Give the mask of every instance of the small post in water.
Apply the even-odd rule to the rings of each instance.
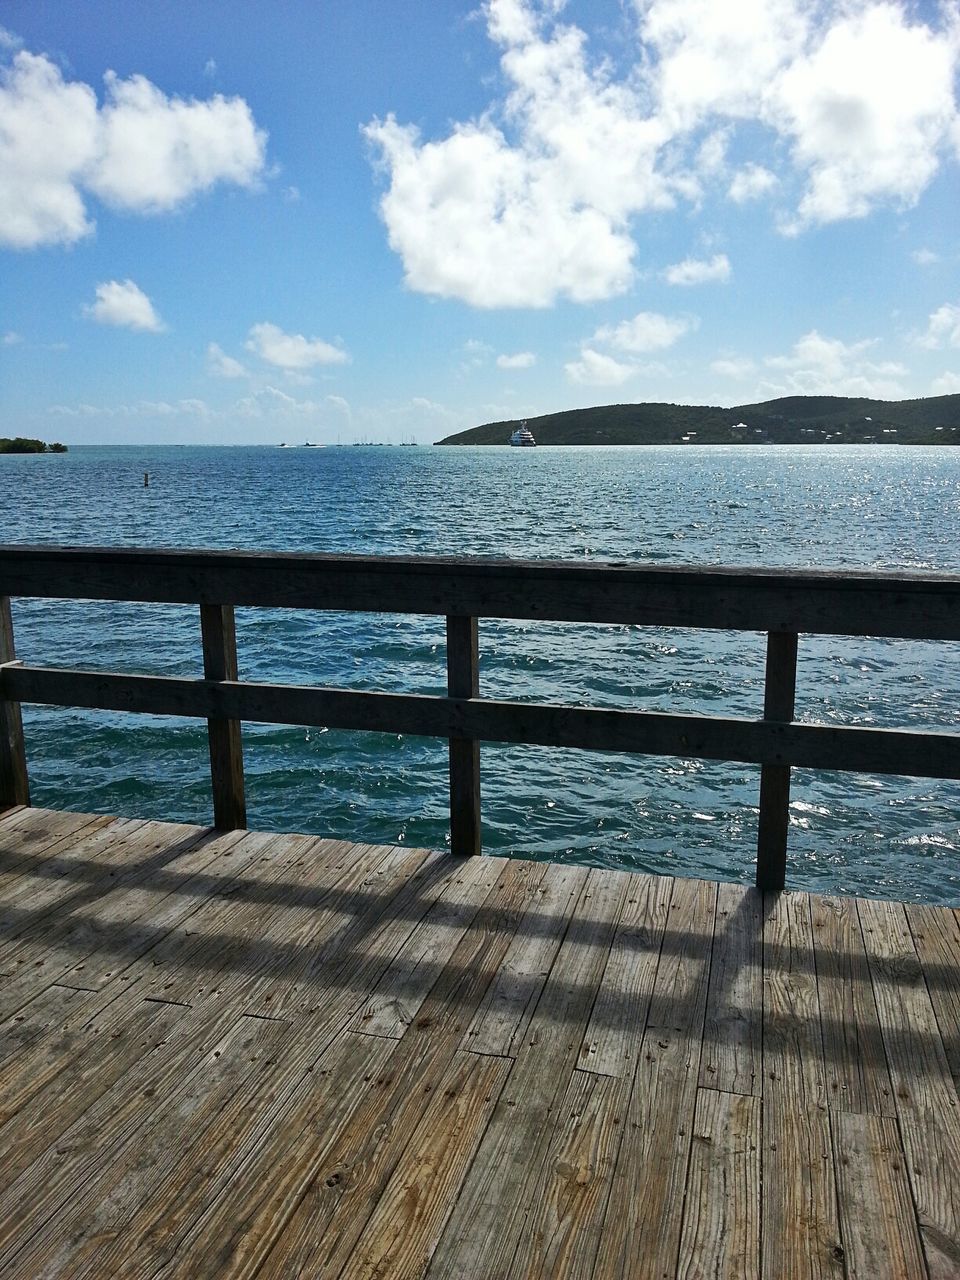
[[[449,743],[451,852],[458,856],[479,855],[481,851],[479,742],[475,739],[450,737]],[[476,698],[479,694],[478,622],[476,617],[453,615],[446,618],[448,693],[451,698]]]

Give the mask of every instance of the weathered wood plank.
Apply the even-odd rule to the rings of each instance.
[[[842,1280],[846,1274],[838,1211],[836,1181],[832,1152],[829,1113],[820,1107],[809,1107],[773,1090],[763,1100],[762,1207],[762,1280]]]
[[[885,1117],[834,1112],[831,1118],[845,1258],[848,1275],[880,1280],[926,1280],[927,1273],[907,1176],[906,1161],[901,1145],[896,1121]]]
[[[208,718],[208,736],[215,826],[223,831],[247,827],[241,723],[237,719]],[[213,681],[235,681],[239,680],[234,609],[230,605],[200,604],[200,615],[205,679]]]
[[[565,1095],[559,1101],[557,1125],[539,1174],[529,1194],[529,1214],[509,1275],[517,1280],[559,1280],[563,1278],[592,1280],[616,1159],[625,1127],[630,1081],[575,1070]]]
[[[528,893],[529,864],[503,863],[501,880],[477,922],[464,937],[423,1006],[421,1014],[381,1069],[366,1082],[368,1086],[342,1128],[317,1142],[308,1124],[303,1168],[314,1171],[308,1188],[302,1178],[292,1199],[287,1182],[275,1180],[275,1164],[295,1158],[298,1140],[285,1137],[278,1153],[271,1136],[275,1122],[288,1129],[282,1102],[272,1085],[256,1083],[255,1096],[238,1095],[222,1115],[213,1142],[204,1142],[202,1157],[184,1152],[185,1179],[175,1173],[151,1194],[146,1237],[137,1244],[129,1277],[151,1277],[160,1263],[174,1255],[197,1213],[224,1212],[249,1183],[259,1220],[283,1229],[258,1275],[295,1274],[305,1268],[312,1274],[337,1275],[348,1265],[355,1244],[455,1052],[463,1027],[506,949],[511,928]],[[334,1082],[342,1072],[323,1060],[310,1068],[312,1080]],[[278,1064],[283,1074],[292,1075],[294,1062],[305,1062],[295,1043]],[[299,1038],[315,1042],[325,1031],[315,1026],[301,1028]],[[197,1168],[215,1167],[214,1178],[201,1178]],[[216,1207],[220,1195],[227,1197],[228,1206]],[[128,1268],[116,1274],[127,1278]]]
[[[748,1280],[759,1278],[760,1254],[761,1100],[755,1096],[726,1093],[710,1088],[698,1092],[677,1275],[704,1274],[704,1259],[709,1258],[709,1275],[715,1279]]]
[[[61,1208],[45,1222],[5,1270],[12,1280],[33,1280],[40,1275],[104,1276],[112,1273],[104,1263],[105,1248],[126,1230],[129,1220],[148,1198],[155,1183],[178,1161],[183,1132],[203,1132],[218,1119],[219,1113],[247,1077],[261,1072],[289,1033],[289,1028],[271,1020],[239,1018],[205,1056],[203,1067],[170,1091],[158,1095],[148,1116],[122,1146],[114,1146],[108,1162],[103,1162]]]
[[[925,1257],[931,1280],[955,1280],[960,1272],[960,1142],[955,1125],[906,1118],[900,1120],[900,1129],[907,1158],[907,1165]]]
[[[777,895],[765,896],[763,932],[764,1038],[764,1095],[806,1111],[826,1105],[825,1069],[809,898],[806,894],[786,891]]]
[[[763,900],[756,890],[733,884],[720,884],[719,888],[699,1085],[731,1093],[757,1095],[761,1094],[763,989],[762,970],[762,926]]]
[[[293,553],[125,548],[76,548],[0,545],[0,594],[56,598],[83,598],[404,612],[685,627],[717,627],[755,631],[787,631],[960,640],[960,575],[821,570],[746,569],[429,557],[374,557]]]
[[[854,899],[816,896],[811,899],[818,993],[821,1015],[825,1063],[826,1101],[829,1108],[861,1113],[895,1115],[892,1090],[856,904]]]
[[[960,1088],[960,921],[955,913],[938,908],[907,904],[906,914],[939,1027],[944,1049],[956,1087]]]
[[[696,1039],[698,1046],[703,1034],[704,1013],[709,982],[718,890],[716,883],[682,878],[673,881],[665,933],[648,1016],[648,1031],[669,1028]]]
[[[393,1175],[356,1246],[349,1270],[359,1280],[370,1280],[387,1275],[393,1280],[417,1280],[424,1275],[490,1116],[504,1086],[511,1064],[507,1060],[465,1053],[458,1054],[433,1097],[420,1126]]]
[[[593,1004],[607,960],[626,887],[621,877],[591,870],[526,1032],[504,1093],[493,1114],[430,1267],[432,1275],[483,1279],[508,1272],[524,1227],[529,1188],[545,1156],[556,1119],[554,1105],[564,1091],[577,1060]]]
[[[581,1049],[579,1069],[606,1075],[632,1078],[647,1019],[673,887],[672,879],[624,873],[628,875],[625,898],[610,953]]]
[[[0,591],[0,811],[16,806],[26,806],[30,804],[29,784],[20,703],[8,696],[3,679],[3,666],[16,661],[12,615],[9,597]]]
[[[96,831],[113,823],[115,819],[105,816],[63,814],[50,811],[23,808],[15,811],[10,825],[0,829],[0,893],[6,899],[11,885],[25,876],[36,874],[43,863],[57,854],[69,850],[81,835],[91,835]]]
[[[929,1120],[960,1129],[960,1107],[939,1027],[902,904],[859,899],[857,903],[890,1074],[897,1113],[902,1118]]]
[[[682,1221],[683,1197],[694,1120],[717,899],[717,885],[679,878],[673,882],[661,956],[629,1104],[627,1125],[619,1150],[595,1271],[596,1280],[614,1280],[631,1274],[639,1258],[650,1276],[671,1275],[676,1267]]]
[[[449,783],[451,851],[458,856],[480,855],[481,850],[480,743],[474,738],[451,737],[449,741]],[[476,618],[452,615],[446,618],[447,658],[447,684],[449,698],[472,699],[479,697],[479,666],[478,623]]]
[[[939,731],[925,732],[656,713],[418,695],[381,693],[249,682],[232,683],[143,675],[124,675],[20,666],[5,669],[7,691],[19,701],[121,711],[283,724],[308,725],[584,749],[737,761],[741,762],[954,779],[960,777],[960,735]]]
[[[464,1039],[463,1048],[479,1053],[515,1057],[524,1039],[542,990],[569,924],[571,915],[584,887],[588,872],[586,868],[541,864],[540,883],[534,899],[521,920],[483,1001],[476,1013]]]
[[[477,859],[458,868],[447,881],[443,894],[415,928],[352,1024],[354,1030],[399,1039],[416,1017],[430,989],[457,946],[462,936],[499,877],[501,868],[499,860]]]

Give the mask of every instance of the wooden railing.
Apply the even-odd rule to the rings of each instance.
[[[223,552],[0,546],[0,808],[30,803],[20,704],[29,703],[207,718],[215,824],[226,829],[246,824],[241,720],[445,737],[449,740],[451,845],[457,855],[480,852],[480,740],[756,763],[761,766],[757,885],[767,890],[784,887],[791,767],[959,779],[960,734],[796,723],[793,710],[799,633],[960,640],[960,575],[652,567],[609,563],[570,563]],[[498,701],[480,697],[477,620],[482,617],[760,631],[768,635],[764,710],[762,719],[724,718]],[[412,613],[446,616],[448,696],[405,695],[239,681],[234,620],[235,606]],[[199,604],[204,666],[203,680],[32,667],[15,660],[10,597],[35,597]]]

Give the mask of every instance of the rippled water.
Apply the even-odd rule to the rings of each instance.
[[[9,541],[631,560],[666,563],[898,568],[960,572],[960,450],[885,448],[420,449],[88,448],[59,457],[0,458],[0,540]],[[760,770],[750,766],[483,744],[483,846],[491,852],[730,879],[752,878]],[[683,712],[759,715],[763,697],[764,638],[755,634],[481,621],[481,684],[490,696]],[[419,738],[249,725],[244,727],[250,825],[438,847],[447,839],[446,744]],[[792,791],[789,882],[800,887],[960,903],[960,784],[797,770]],[[34,708],[25,712],[34,803],[193,821],[210,820],[205,727],[190,721]],[[426,693],[442,692],[446,678],[442,618],[238,610],[241,677]],[[799,658],[798,715],[807,721],[956,729],[960,722],[960,645],[804,636]],[[14,605],[18,652],[27,661],[105,669],[200,675],[198,611],[184,607],[21,601]]]

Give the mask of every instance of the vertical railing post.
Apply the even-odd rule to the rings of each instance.
[[[209,718],[208,731],[215,827],[225,831],[246,828],[246,815],[241,727],[240,721],[222,718]],[[238,680],[238,668],[234,611],[232,606],[210,605],[201,604],[200,608],[204,669],[207,680],[234,681]]]
[[[16,661],[10,597],[0,596],[0,812],[13,806],[30,804],[28,776],[20,704],[5,697],[2,686],[2,665]]]
[[[759,890],[778,891],[785,887],[790,788],[790,765],[762,765],[761,776],[758,835],[756,885]],[[765,682],[764,721],[788,723],[794,719],[798,639],[797,633],[776,631],[768,633]]]
[[[449,742],[450,820],[452,854],[460,856],[478,855],[481,851],[480,806],[480,774],[479,743],[476,739],[451,737]],[[448,693],[451,698],[473,698],[479,696],[479,668],[478,625],[476,617],[453,615],[446,618]]]

